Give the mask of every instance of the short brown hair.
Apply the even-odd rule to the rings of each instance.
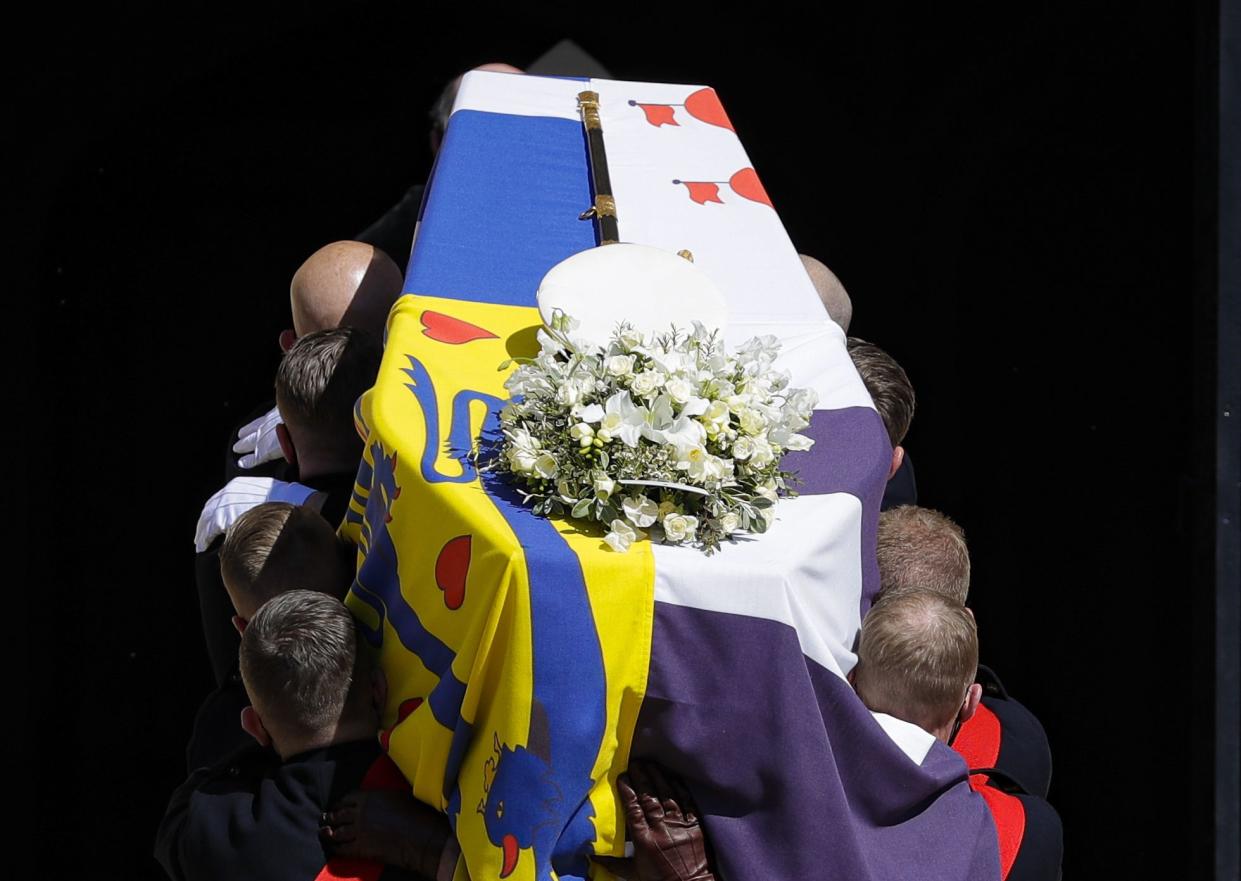
[[[357,446],[360,454],[361,443],[354,425],[354,404],[374,384],[382,357],[382,348],[373,336],[359,328],[343,327],[308,334],[300,338],[284,356],[276,373],[275,388],[277,404],[282,418],[315,436],[321,444],[335,448]]]
[[[318,734],[335,726],[347,704],[358,669],[358,644],[354,618],[339,600],[316,591],[294,590],[282,594],[265,603],[245,628],[240,647],[240,670],[246,691],[266,724],[274,723],[289,736],[301,737]]]
[[[931,731],[952,721],[962,704],[976,675],[978,663],[978,638],[974,619],[964,607],[928,590],[881,597],[867,615],[862,625],[854,681],[859,695],[869,709],[894,716]]]
[[[221,576],[238,615],[248,618],[268,600],[289,590],[300,589],[312,590],[343,598],[351,583],[351,574],[343,544],[327,521],[315,511],[283,502],[267,502],[246,511],[229,528],[220,551]]]
[[[918,589],[930,590],[961,604],[966,602],[970,585],[970,559],[963,529],[943,513],[911,504],[894,508],[880,513],[877,534],[877,556],[880,573],[880,588],[886,594]]]
[[[847,341],[848,352],[885,425],[891,443],[894,448],[902,442],[907,433],[913,417],[915,408],[915,396],[913,387],[906,373],[892,357],[878,346],[856,337],[849,337]]]

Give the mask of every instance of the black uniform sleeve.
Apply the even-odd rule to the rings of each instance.
[[[1063,851],[1063,830],[1061,821],[1055,809],[1045,800],[1036,796],[1022,794],[1016,796],[1022,803],[1025,813],[1025,826],[1019,850],[1005,881],[1056,881],[1060,880]]]
[[[218,538],[206,551],[196,554],[195,565],[195,574],[205,645],[217,686],[223,684],[236,666],[240,641],[239,635],[232,624],[234,610],[220,575],[219,552],[224,539]]]

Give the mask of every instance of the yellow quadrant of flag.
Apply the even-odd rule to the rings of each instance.
[[[615,794],[615,777],[624,771],[649,666],[655,562],[646,541],[620,555],[602,543],[602,530],[533,516],[494,475],[479,475],[468,454],[495,437],[495,411],[506,396],[502,361],[536,353],[537,309],[408,295],[399,299],[390,316],[384,357],[376,385],[360,402],[356,418],[367,448],[342,534],[358,544],[359,572],[347,603],[378,650],[390,686],[382,739],[421,800],[451,814],[463,855],[462,872],[474,878],[543,878],[555,854],[558,865],[574,867],[585,853],[620,856],[624,842],[624,816]]]

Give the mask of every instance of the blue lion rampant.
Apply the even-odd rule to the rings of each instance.
[[[493,735],[493,756],[487,761],[486,794],[477,809],[483,813],[489,841],[501,850],[503,878],[513,871],[525,850],[531,853],[538,879],[586,877],[596,832],[589,794],[594,784],[592,772],[606,729],[606,683],[602,652],[580,562],[549,520],[533,515],[514,488],[491,471],[477,471],[465,455],[472,445],[470,405],[481,400],[488,408],[481,439],[484,460],[499,437],[498,412],[502,399],[467,389],[454,395],[448,437],[441,439],[436,391],[424,364],[408,354],[407,386],[417,400],[426,429],[426,445],[418,465],[421,478],[430,483],[464,483],[478,479],[524,549],[528,565],[532,647],[533,697],[529,732],[524,746],[505,746]],[[459,770],[476,732],[459,714],[466,688],[451,669],[455,653],[426,629],[400,592],[397,551],[389,529],[392,503],[401,493],[396,481],[397,452],[387,455],[381,443],[373,443],[371,485],[361,529],[366,554],[352,588],[356,597],[376,611],[380,626],[364,630],[371,643],[381,645],[386,619],[403,646],[441,679],[426,699],[436,720],[454,733],[443,782],[450,820],[455,823],[461,809]],[[440,444],[462,461],[461,475],[444,475],[437,470]]]
[[[515,869],[522,849],[534,848],[536,853],[550,849],[559,833],[555,820],[561,813],[562,795],[552,770],[547,715],[540,702],[533,703],[528,745],[513,748],[501,743],[497,735],[493,735],[493,756],[486,760],[484,774],[484,796],[476,810],[483,815],[488,840],[502,850],[502,866],[499,877],[504,879]]]

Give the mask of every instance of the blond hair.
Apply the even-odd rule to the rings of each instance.
[[[976,676],[978,661],[978,639],[974,618],[962,606],[928,590],[881,597],[868,614],[862,626],[853,683],[867,708],[890,715],[932,731],[951,722],[959,711]]]
[[[306,589],[342,598],[350,586],[351,576],[345,550],[335,532],[325,519],[315,511],[283,502],[271,502],[258,505],[241,515],[228,530],[220,552],[221,577],[239,615],[248,618],[268,600],[289,590]]]
[[[909,505],[881,512],[878,523],[876,552],[880,574],[880,587],[885,594],[921,589],[938,593],[962,605],[966,602],[970,585],[970,559],[963,529],[947,516],[932,509]]]

